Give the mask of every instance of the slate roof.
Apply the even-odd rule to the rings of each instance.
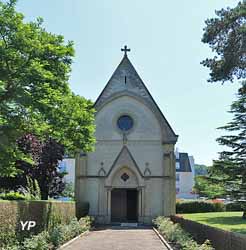
[[[121,94],[132,95],[139,97],[146,103],[150,106],[155,113],[159,114],[161,120],[163,124],[166,128],[170,140],[176,142],[178,137],[175,133],[158,106],[140,77],[132,64],[126,54],[124,56],[120,63],[116,69],[108,82],[95,102],[94,106],[97,110],[106,103],[113,96]]]
[[[188,155],[188,153],[179,153],[179,159],[176,158],[176,162],[179,162],[180,166],[180,168],[175,170],[177,171],[175,172],[192,172],[192,171]]]

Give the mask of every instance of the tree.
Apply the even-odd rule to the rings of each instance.
[[[72,42],[65,43],[62,36],[49,33],[42,26],[42,19],[40,18],[33,22],[25,23],[23,14],[16,12],[15,8],[16,0],[11,0],[6,3],[0,0],[0,153],[0,176],[13,176],[19,173],[14,162],[19,159],[32,161],[31,159],[19,149],[16,142],[18,138],[27,133],[35,134],[41,139],[45,139],[51,137],[64,146],[66,151],[74,152],[78,149],[85,151],[92,151],[94,140],[94,111],[92,102],[72,93],[69,87],[68,82],[74,50]]]
[[[195,184],[193,188],[193,189],[195,193],[201,195],[199,196],[204,196],[209,198],[211,199],[220,198],[225,196],[225,189],[221,183],[214,183],[207,177],[209,176],[196,176],[195,179]]]
[[[65,174],[59,171],[58,165],[59,161],[63,159],[64,153],[64,147],[53,139],[49,137],[45,141],[41,141],[35,136],[31,134],[26,134],[19,139],[17,143],[19,148],[22,152],[31,156],[32,162],[21,160],[16,160],[16,169],[19,170],[17,175],[13,177],[2,177],[0,183],[0,187],[10,190],[19,190],[23,188],[26,189],[30,186],[27,180],[37,181],[41,194],[41,198],[44,200],[48,199],[48,197],[55,197],[60,195],[63,191],[65,187],[64,179],[63,178]]]
[[[230,195],[233,199],[242,200],[246,200],[246,81],[238,91],[238,99],[234,101],[231,107],[230,113],[233,113],[233,119],[226,126],[219,128],[225,130],[230,134],[221,137],[217,139],[220,145],[227,146],[229,149],[222,152],[221,151],[219,160],[216,160],[211,168],[210,175],[210,180],[214,183],[223,184],[228,195]],[[244,206],[244,213],[243,217],[246,218],[246,202],[243,202]]]
[[[223,82],[228,81],[233,81],[234,78],[239,79],[246,79],[246,1],[244,0],[239,2],[235,8],[228,8],[219,10],[215,12],[217,16],[216,18],[210,18],[205,21],[206,26],[204,29],[204,33],[202,38],[202,42],[208,44],[212,50],[216,55],[212,58],[208,58],[201,62],[202,64],[210,69],[210,82],[215,82],[219,81]]]
[[[205,165],[201,164],[195,164],[194,167],[196,177],[198,175],[207,175],[208,171],[208,169],[209,167]]]
[[[61,196],[70,198],[71,200],[75,200],[75,195],[74,184],[72,183],[66,183],[65,186],[65,188],[61,195]]]

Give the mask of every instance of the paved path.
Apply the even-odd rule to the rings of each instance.
[[[167,249],[160,240],[156,233],[151,229],[125,229],[109,228],[105,229],[93,231],[83,236],[75,241],[70,245],[63,249],[65,250],[167,250]]]

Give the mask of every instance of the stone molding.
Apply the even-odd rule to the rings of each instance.
[[[82,178],[80,179],[89,178],[99,178],[106,179],[107,177],[108,176],[93,175],[81,175],[77,177],[78,179]],[[144,179],[159,178],[161,179],[166,178],[170,179],[174,178],[168,175],[156,176],[152,175],[154,176],[145,176],[141,177]]]
[[[127,145],[134,145],[132,146],[139,145],[162,145],[162,141],[156,140],[130,140],[128,139],[127,141]],[[122,140],[97,140],[96,145],[104,145],[104,146],[108,144],[109,145],[113,145],[111,144],[118,145],[122,145]]]

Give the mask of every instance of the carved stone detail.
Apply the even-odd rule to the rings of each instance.
[[[151,176],[151,172],[149,168],[147,166],[146,169],[144,171],[144,176],[147,176],[145,177]]]
[[[125,182],[130,178],[128,174],[127,173],[123,173],[121,176],[121,179]]]
[[[106,176],[106,172],[103,167],[101,167],[98,173],[99,176]]]

